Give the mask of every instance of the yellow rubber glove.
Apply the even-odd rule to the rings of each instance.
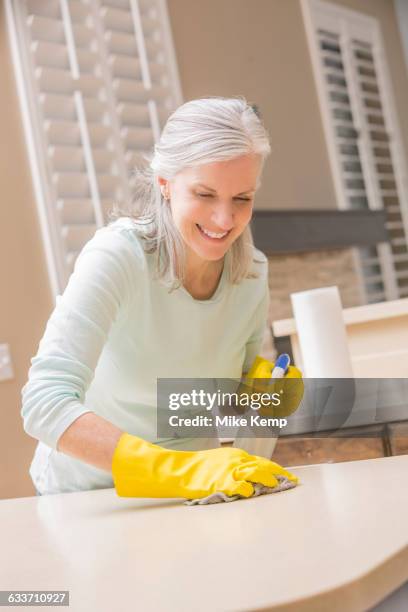
[[[277,464],[264,458],[249,454],[239,448],[223,447],[200,451],[182,451],[166,449],[124,432],[120,438],[114,452],[112,463],[112,472],[115,488],[118,495],[124,497],[182,498],[194,499],[204,497],[217,492],[222,492],[229,496],[238,494],[249,498],[255,491],[251,483],[261,483],[266,486],[273,487],[279,485],[275,475],[284,476],[297,484],[298,478]]]
[[[284,378],[276,379],[270,382],[265,379],[271,379],[271,375],[275,365],[274,362],[269,361],[260,356],[256,356],[252,364],[250,369],[243,380],[244,386],[240,389],[250,393],[267,393],[270,395],[274,393],[279,393],[281,397],[281,404],[277,406],[271,404],[262,406],[257,412],[263,416],[271,416],[277,418],[286,417],[293,413],[298,407],[302,399],[304,391],[304,385],[301,371],[294,366],[290,366]],[[262,382],[256,379],[263,379]]]

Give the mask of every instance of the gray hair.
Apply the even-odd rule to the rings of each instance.
[[[125,215],[133,219],[144,244],[145,251],[149,253],[158,252],[157,263],[157,277],[173,290],[181,285],[184,279],[185,261],[185,246],[181,235],[173,221],[170,206],[166,205],[157,180],[158,175],[169,180],[185,168],[220,161],[227,161],[246,154],[252,153],[261,155],[261,170],[270,151],[269,138],[256,109],[243,98],[208,97],[187,102],[179,107],[168,119],[152,154],[144,156],[145,164],[134,168],[131,179],[132,197],[131,212]],[[242,279],[257,276],[251,270],[254,259],[252,234],[249,225],[230,247],[231,257],[225,259],[229,268],[227,272],[232,283],[239,283]],[[115,206],[109,217],[113,219],[123,216],[124,211]]]

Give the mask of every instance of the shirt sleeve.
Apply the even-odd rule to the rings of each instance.
[[[93,408],[84,406],[85,394],[93,378],[96,365],[113,323],[129,300],[129,247],[126,238],[103,227],[84,247],[77,259],[74,270],[62,295],[57,297],[55,307],[49,319],[36,356],[32,358],[27,382],[23,388],[21,413],[25,431],[31,436],[39,440],[56,450],[58,439],[74,420],[86,412],[91,412]]]
[[[243,366],[243,374],[248,372],[256,356],[260,353],[265,333],[268,323],[269,302],[270,300],[269,293],[268,278],[266,274],[263,296],[256,311],[255,320],[255,328],[246,345],[244,365]]]

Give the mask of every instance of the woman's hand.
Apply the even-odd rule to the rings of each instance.
[[[277,394],[281,400],[278,404],[274,401],[267,402],[262,404],[258,411],[261,416],[268,416],[276,418],[280,418],[288,416],[296,411],[303,397],[304,391],[304,385],[301,371],[294,366],[290,366],[287,372],[283,378],[272,379],[271,375],[275,365],[274,362],[269,361],[257,355],[252,364],[250,369],[243,380],[240,387],[240,393],[244,392],[251,396],[254,394]]]
[[[277,475],[283,476],[294,482],[298,482],[298,478],[277,464],[261,457],[249,454],[238,448],[224,447],[200,451],[179,451],[166,449],[126,433],[120,438],[113,456],[112,471],[116,492],[122,497],[181,497],[191,499],[201,498],[220,491],[231,497],[238,494],[244,497],[250,497],[254,491],[253,483],[260,483],[271,488],[278,485]]]

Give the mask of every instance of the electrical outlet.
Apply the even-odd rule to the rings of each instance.
[[[12,366],[10,351],[8,344],[0,344],[0,382],[2,381],[9,380],[14,378],[14,374]]]

